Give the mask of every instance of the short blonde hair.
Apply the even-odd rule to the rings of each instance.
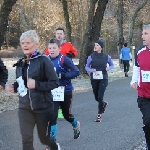
[[[23,33],[22,34],[20,37],[20,43],[21,45],[21,41],[26,38],[31,38],[32,39],[34,43],[38,43],[39,42],[39,38],[35,30],[29,30]]]

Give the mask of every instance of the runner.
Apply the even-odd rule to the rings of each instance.
[[[48,45],[49,52],[50,56],[49,56],[54,65],[56,72],[59,78],[60,86],[62,88],[64,88],[64,100],[60,101],[54,101],[54,113],[55,113],[53,122],[51,128],[51,135],[56,141],[57,127],[57,122],[58,110],[61,105],[63,115],[67,122],[68,121],[72,125],[74,132],[74,139],[75,139],[79,138],[80,134],[80,122],[76,120],[78,119],[71,113],[72,102],[73,96],[72,92],[73,90],[73,86],[70,80],[79,75],[79,71],[77,67],[73,64],[72,60],[65,56],[61,54],[60,53],[60,42],[56,39],[51,39]]]
[[[88,57],[86,67],[85,65],[85,70],[90,73],[91,79],[91,83],[93,91],[95,98],[95,99],[98,103],[98,114],[96,119],[95,122],[101,122],[102,118],[102,112],[103,114],[105,110],[108,103],[103,101],[104,93],[108,84],[108,73],[107,73],[109,70],[114,68],[114,65],[112,61],[110,56],[104,53],[103,54],[102,48],[103,50],[103,42],[100,40],[95,41],[94,52]],[[106,65],[109,64],[109,66]]]
[[[51,123],[53,119],[53,103],[52,96],[50,91],[58,87],[59,81],[54,69],[53,65],[49,58],[43,55],[40,55],[39,51],[37,51],[39,42],[38,36],[35,30],[30,30],[23,33],[20,38],[20,42],[24,55],[24,57],[18,60],[18,62],[13,66],[16,66],[16,81],[13,85],[9,85],[7,89],[9,93],[15,92],[19,92],[19,110],[18,112],[20,128],[22,139],[22,144],[23,150],[34,150],[33,143],[33,131],[36,124],[37,127],[38,135],[41,142],[45,145],[50,146],[46,150],[60,150],[59,144],[55,142],[54,138],[50,138],[48,128]]]
[[[143,116],[143,118],[142,116],[144,127],[143,125],[143,130],[145,134],[145,137],[147,146],[147,150],[150,150],[150,24],[143,26],[142,38],[143,40],[143,46],[136,51],[135,59],[135,63],[133,67],[133,73],[131,83],[131,87],[136,90],[138,91],[138,96],[137,100],[138,106]]]
[[[56,39],[60,41],[61,44],[60,49],[60,53],[72,59],[73,58],[77,57],[78,56],[78,52],[75,48],[71,43],[72,42],[67,42],[65,38],[65,33],[64,29],[59,27],[60,28],[57,28],[55,33]],[[64,118],[63,113],[62,115],[62,110],[61,107],[58,111],[58,118]],[[47,45],[45,52],[46,55],[49,55],[48,47]]]
[[[56,34],[55,32],[56,39],[60,41],[61,46],[60,47],[60,53],[72,59],[73,58],[77,57],[78,56],[78,52],[75,48],[71,43],[72,42],[67,42],[65,38],[65,33],[64,29],[59,27],[59,28],[56,29]],[[49,55],[49,51],[47,46],[46,48],[45,53],[47,55]]]
[[[124,70],[125,76],[126,77],[128,77],[128,73],[130,66],[130,65],[129,61],[132,60],[132,56],[131,53],[130,48],[127,47],[127,43],[126,42],[121,50],[120,55],[121,63],[123,63]]]
[[[8,79],[8,71],[6,67],[0,57],[0,92],[4,90],[5,89],[5,85]],[[3,143],[0,139],[0,148],[2,148],[3,144]]]

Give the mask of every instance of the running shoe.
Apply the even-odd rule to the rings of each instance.
[[[101,115],[98,114],[96,119],[95,122],[101,122],[102,120],[102,119]]]
[[[73,128],[74,132],[74,139],[78,139],[80,136],[80,122],[78,120],[77,124],[78,122],[78,127],[77,128]]]
[[[58,150],[61,150],[60,145],[59,143],[56,143],[58,147]]]
[[[103,104],[103,112],[101,113],[104,113],[108,104],[109,103],[104,101]]]
[[[57,149],[55,150],[61,150],[59,143],[55,143],[57,144]],[[48,146],[45,150],[51,150]]]
[[[62,113],[62,109],[59,109],[58,112],[58,117],[59,119],[64,118],[63,114]]]
[[[125,77],[128,77],[128,75],[129,74],[125,73]]]

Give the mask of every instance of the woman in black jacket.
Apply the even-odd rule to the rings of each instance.
[[[60,150],[59,144],[54,141],[48,134],[51,132],[47,131],[48,127],[51,123],[53,118],[53,102],[52,97],[51,90],[58,87],[59,83],[58,78],[54,70],[53,64],[51,62],[49,58],[45,56],[40,54],[37,50],[38,46],[38,42],[39,42],[37,34],[34,30],[30,30],[23,33],[20,38],[20,42],[24,55],[24,57],[18,60],[18,62],[13,66],[16,66],[16,82],[12,85],[8,85],[8,92],[19,92],[19,112],[18,112],[20,128],[22,137],[23,150],[34,150],[33,145],[33,130],[36,124],[37,126],[38,134],[41,142],[46,145],[47,145],[53,150]],[[46,148],[47,150],[50,148]]]

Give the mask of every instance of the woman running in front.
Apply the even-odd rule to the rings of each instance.
[[[114,68],[114,65],[112,61],[110,56],[104,53],[103,54],[102,48],[103,50],[103,42],[100,40],[98,40],[95,42],[94,51],[90,56],[88,56],[87,62],[85,68],[86,71],[90,73],[91,81],[91,83],[93,91],[95,98],[95,99],[98,103],[98,114],[96,119],[95,122],[101,122],[102,118],[102,112],[103,114],[105,110],[107,105],[108,105],[108,102],[103,101],[104,93],[108,84],[108,71]]]

